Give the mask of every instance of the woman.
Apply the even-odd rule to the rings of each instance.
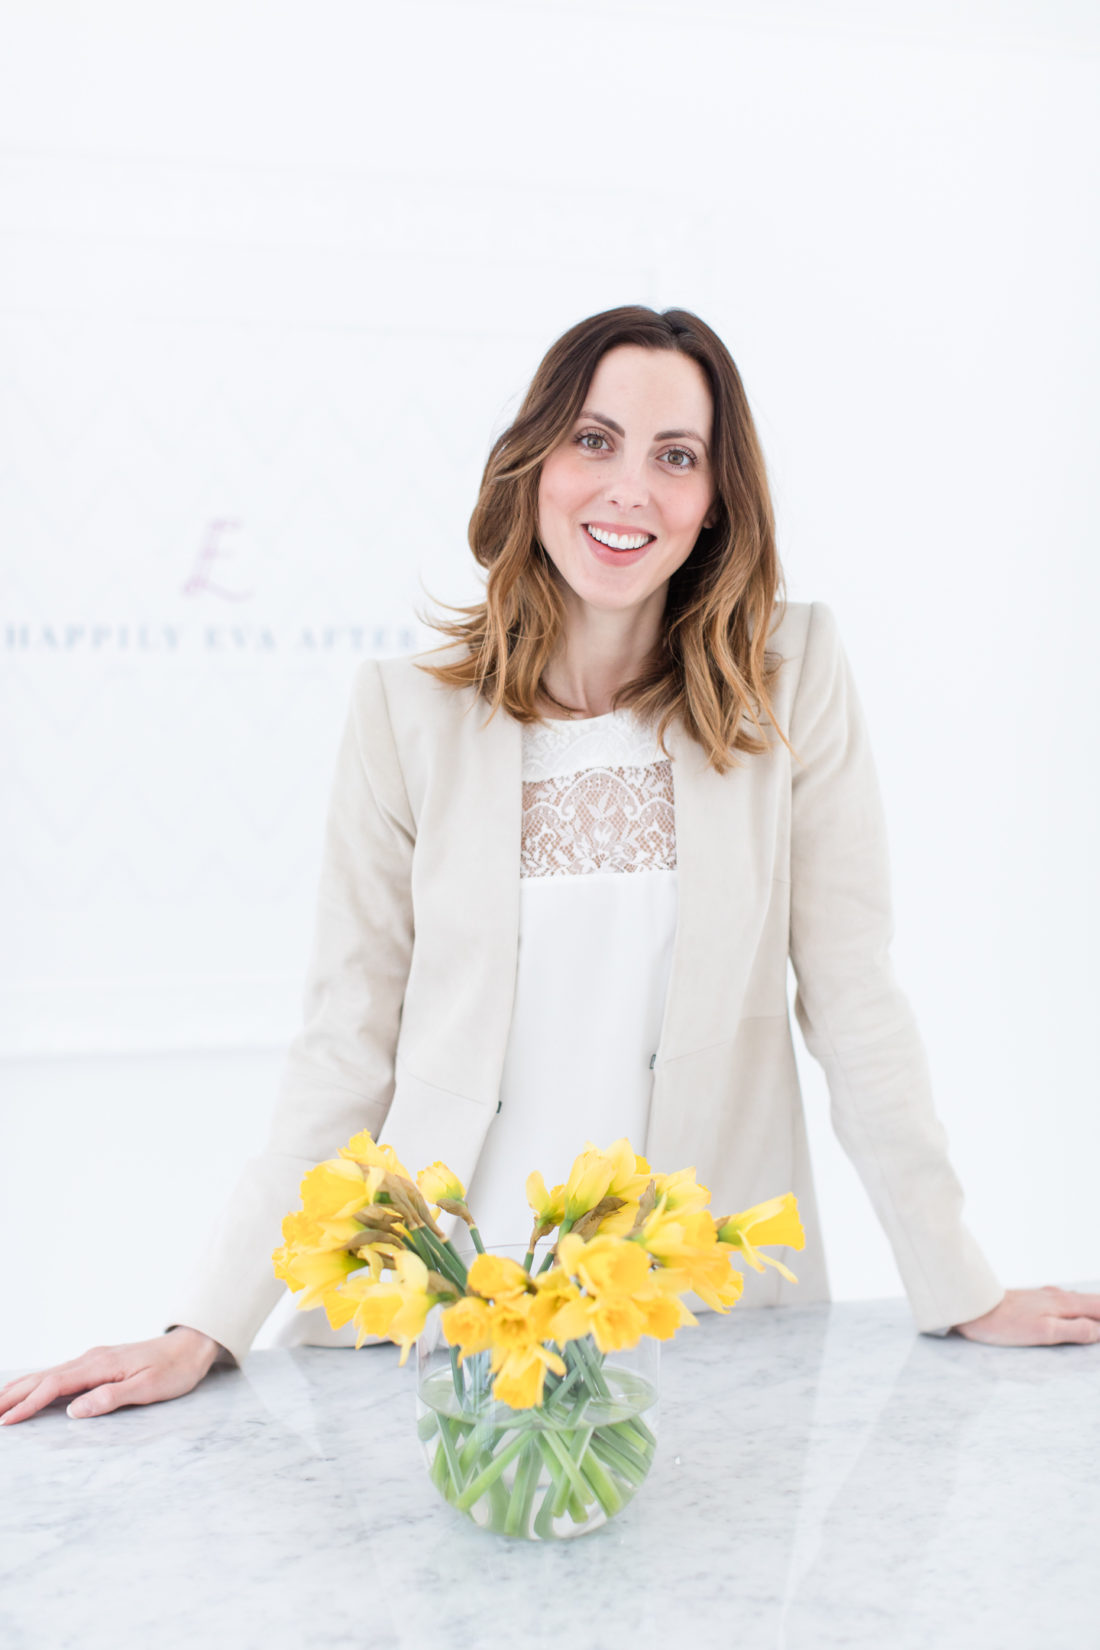
[[[385,1137],[412,1166],[442,1157],[466,1180],[487,1239],[504,1243],[524,1236],[523,1181],[532,1166],[558,1179],[585,1139],[627,1136],[660,1166],[695,1164],[717,1208],[741,1208],[788,1188],[797,1192],[808,1239],[794,1292],[777,1273],[746,1278],[746,1303],[828,1299],[787,1006],[787,955],[796,969],[796,1018],[828,1077],[834,1121],[891,1240],[919,1330],[1012,1345],[1100,1339],[1100,1298],[1052,1288],[1004,1291],[960,1219],[961,1194],[932,1105],[922,1043],[887,956],[892,927],[882,811],[862,713],[831,612],[823,603],[776,605],[781,583],[764,463],[738,373],[721,340],[694,314],[626,306],[575,325],[547,352],[515,421],[491,449],[469,537],[488,575],[486,600],[437,625],[453,639],[431,655],[361,664],[334,778],[304,1027],[291,1048],[267,1149],[246,1166],[192,1290],[167,1333],[18,1379],[0,1393],[4,1422],[23,1420],[56,1397],[76,1393],[70,1415],[95,1414],[188,1392],[216,1361],[239,1361],[282,1291],[269,1260],[303,1172],[364,1126]],[[299,1315],[300,1338],[322,1345],[338,1341],[317,1311]]]

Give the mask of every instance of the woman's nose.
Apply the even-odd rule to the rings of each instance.
[[[623,463],[610,481],[608,489],[608,502],[622,508],[641,507],[647,505],[649,501],[648,486],[641,464]]]

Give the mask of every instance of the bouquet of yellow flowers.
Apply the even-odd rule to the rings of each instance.
[[[275,1273],[296,1295],[299,1309],[322,1305],[332,1328],[354,1323],[359,1347],[367,1335],[386,1337],[402,1347],[401,1364],[419,1340],[423,1354],[420,1429],[436,1487],[461,1511],[505,1533],[541,1537],[586,1529],[619,1511],[648,1473],[656,1440],[644,1414],[655,1395],[652,1385],[607,1360],[698,1322],[681,1297],[690,1292],[722,1313],[742,1296],[743,1278],[734,1257],[762,1272],[766,1262],[796,1280],[764,1246],[804,1247],[804,1235],[793,1194],[776,1197],[735,1215],[714,1217],[693,1169],[655,1174],[623,1137],[603,1152],[587,1142],[564,1183],[547,1190],[541,1173],[532,1173],[525,1186],[534,1221],[523,1259],[486,1252],[460,1180],[440,1161],[412,1176],[390,1148],[363,1131],[302,1178],[302,1208],[283,1219],[283,1244],[273,1255]],[[435,1308],[448,1360],[441,1369],[433,1367],[428,1322]],[[439,1224],[444,1213],[468,1229],[468,1249],[460,1248]],[[540,1484],[545,1492],[531,1529],[531,1514]]]

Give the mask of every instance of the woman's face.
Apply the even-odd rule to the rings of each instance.
[[[542,463],[538,497],[539,537],[556,569],[577,598],[599,610],[623,610],[638,607],[660,590],[662,607],[669,576],[687,559],[703,526],[713,524],[715,493],[710,462],[712,401],[703,369],[690,357],[677,351],[622,345],[611,349],[597,364],[580,416],[561,444]]]

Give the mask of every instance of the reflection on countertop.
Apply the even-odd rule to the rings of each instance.
[[[268,1350],[251,1354],[243,1371],[217,1369],[186,1399],[70,1421],[62,1403],[0,1434],[5,1492],[0,1527],[0,1639],[6,1650],[182,1650],[203,1643],[259,1650],[350,1650],[368,1646],[479,1650],[505,1639],[511,1649],[720,1643],[744,1650],[963,1650],[1089,1650],[1100,1643],[1096,1556],[1100,1542],[1100,1346],[1005,1350],[916,1334],[904,1301],[709,1314],[663,1349],[659,1453],[646,1488],[615,1522],[577,1541],[547,1548],[485,1534],[470,1527],[431,1490],[414,1435],[412,1363],[400,1370],[396,1348]]]

